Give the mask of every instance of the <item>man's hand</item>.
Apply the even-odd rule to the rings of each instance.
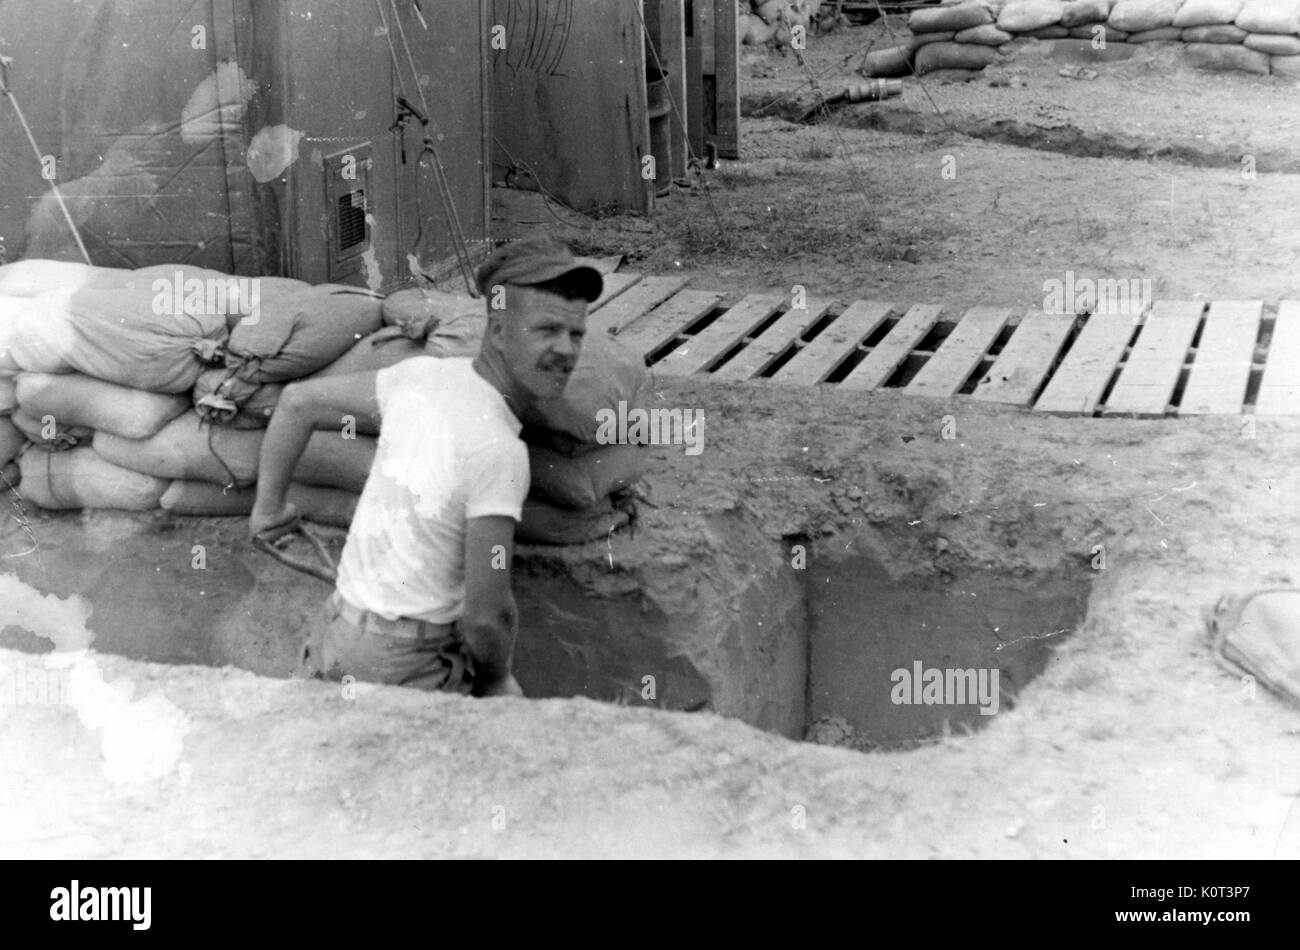
[[[249,527],[250,537],[254,538],[264,531],[290,523],[297,518],[297,510],[293,504],[285,502],[277,507],[273,506],[269,508],[256,504],[250,516]]]
[[[512,696],[523,697],[523,691],[512,674],[503,678],[476,688],[474,695],[484,698],[502,696]]]

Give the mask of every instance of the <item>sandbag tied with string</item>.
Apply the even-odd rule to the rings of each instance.
[[[30,297],[0,297],[0,372],[77,373],[121,386],[156,393],[184,393],[191,388],[209,361],[219,353],[228,336],[227,317],[221,309],[182,299],[180,307],[174,306],[174,296],[158,288],[160,275],[168,287],[193,281],[203,284],[227,279],[219,272],[182,265],[168,265],[164,276],[155,267],[129,272],[100,269],[83,285],[45,291]]]
[[[262,308],[258,320],[235,324],[223,352],[221,366],[202,373],[194,383],[194,406],[204,420],[219,425],[265,426],[279,390],[260,393],[262,389],[309,375],[335,361],[362,339],[382,327],[381,296],[363,289],[334,284],[309,287]]]
[[[398,329],[407,339],[424,342],[444,324],[450,324],[462,318],[485,325],[482,302],[464,294],[439,291],[429,287],[420,286],[407,288],[393,292],[382,301],[381,312],[384,325]]]

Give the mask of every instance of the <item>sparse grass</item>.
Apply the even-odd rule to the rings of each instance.
[[[813,161],[833,158],[836,154],[836,148],[826,143],[813,139],[805,147],[799,156],[804,159]]]

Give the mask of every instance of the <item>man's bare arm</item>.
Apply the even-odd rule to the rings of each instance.
[[[511,588],[511,567],[515,521],[507,516],[486,516],[467,519],[465,546],[466,601],[459,628],[475,661],[476,672],[475,693],[481,696],[522,694],[511,673],[512,652],[517,630],[517,612]]]
[[[300,381],[287,385],[283,391],[268,426],[262,445],[259,461],[256,499],[250,521],[250,535],[291,520],[293,513],[285,499],[293,472],[315,429],[343,429],[346,415],[356,419],[356,430],[363,432],[378,432],[380,420],[375,371]]]

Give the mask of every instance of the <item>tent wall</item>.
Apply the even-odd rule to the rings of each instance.
[[[178,259],[228,270],[240,262],[255,242],[244,221],[226,219],[224,158],[220,122],[205,121],[184,129],[183,115],[201,83],[215,72],[216,58],[212,47],[213,5],[159,0],[51,4],[33,0],[4,0],[0,5],[0,35],[14,61],[12,91],[32,124],[42,155],[55,156],[56,178],[95,263],[129,267]],[[5,174],[4,245],[30,257],[81,259],[72,234],[9,103],[0,103],[0,139],[21,187],[12,189]]]
[[[63,67],[75,38],[86,23],[84,9],[72,4],[42,4],[40,0],[0,0],[0,54],[14,58],[8,75],[43,154],[58,155],[61,138],[60,93]],[[34,201],[49,190],[40,167],[9,102],[0,97],[0,263],[18,258],[23,252],[24,229]],[[66,172],[66,164],[55,167],[61,176]]]
[[[508,179],[523,188],[541,186],[571,206],[584,211],[603,209],[651,210],[654,180],[643,177],[643,159],[651,154],[646,86],[645,43],[638,5],[627,0],[492,0],[491,28],[505,39],[492,58],[493,98],[492,131],[497,141],[493,153],[496,177]],[[534,178],[515,162],[525,163],[533,170]]]
[[[0,51],[15,58],[9,78],[43,153],[57,156],[57,179],[95,264],[126,266],[182,261],[241,274],[276,274],[393,287],[408,275],[408,252],[429,268],[454,254],[447,218],[430,170],[416,171],[423,130],[408,122],[404,165],[393,125],[399,84],[376,4],[299,0],[97,0],[53,4],[40,0],[0,0]],[[411,0],[383,2],[408,98],[420,109],[422,88],[463,231],[481,250],[488,223],[485,30],[482,0],[448,0],[426,7],[427,31],[415,16]],[[0,100],[0,247],[8,260],[22,256],[80,260],[80,253],[9,103]],[[422,87],[412,71],[394,17],[400,17]],[[340,254],[340,214],[346,247]]]
[[[289,128],[303,132],[288,187],[294,196],[286,249],[293,276],[314,282],[346,279],[340,268],[351,268],[349,281],[388,287],[409,277],[407,254],[415,253],[425,268],[435,268],[455,254],[430,155],[417,165],[426,131],[416,119],[408,119],[402,132],[388,131],[398,116],[398,94],[432,117],[427,132],[433,137],[461,226],[474,251],[484,251],[488,223],[485,30],[479,0],[452,0],[422,5],[429,29],[423,28],[409,0],[382,5],[393,50],[384,35],[384,23],[374,3],[339,4],[334,0],[292,0],[285,5],[283,116]],[[339,260],[339,232],[360,227],[358,212],[338,205],[358,182],[366,187],[365,210],[373,252]],[[369,181],[340,178],[349,164]]]

